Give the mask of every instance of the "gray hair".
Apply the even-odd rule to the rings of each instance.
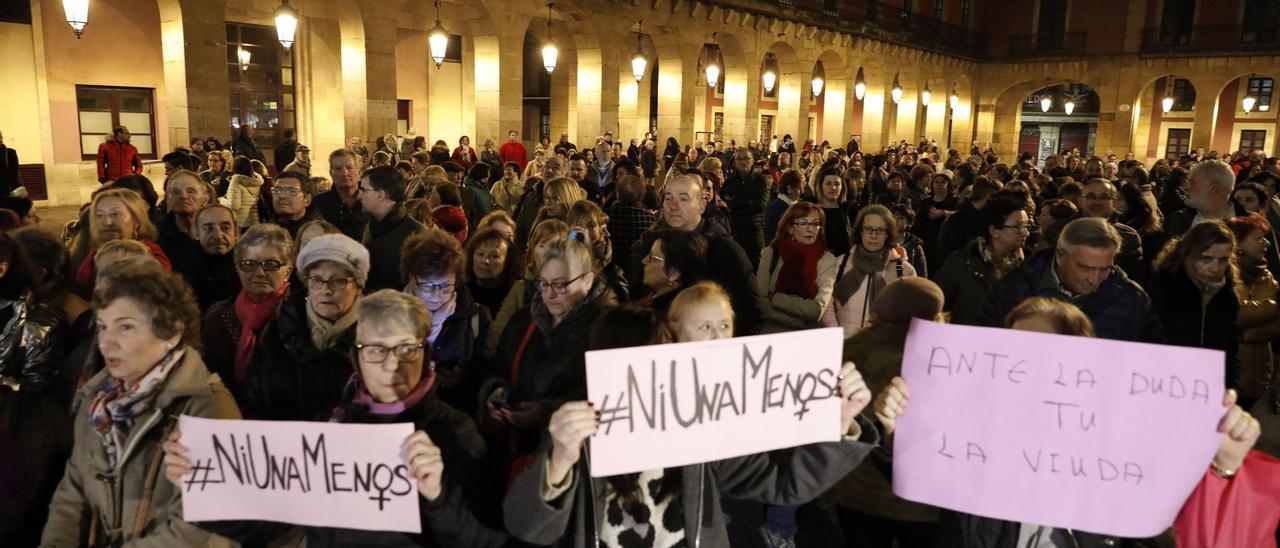
[[[267,223],[261,223],[254,225],[245,231],[236,242],[233,252],[234,260],[238,262],[242,259],[248,248],[260,245],[266,245],[275,250],[286,264],[291,264],[294,257],[292,252],[293,240],[288,231],[278,225]]]
[[[1069,254],[1078,246],[1116,250],[1121,247],[1122,241],[1116,229],[1105,220],[1100,218],[1081,218],[1070,222],[1063,229],[1057,241],[1056,247],[1061,252]]]
[[[1205,160],[1195,164],[1190,170],[1190,176],[1194,177],[1196,173],[1203,171],[1204,176],[1212,187],[1217,187],[1223,194],[1230,194],[1234,188],[1235,184],[1235,175],[1231,168],[1227,163],[1216,160]]]
[[[357,335],[369,329],[378,330],[385,327],[395,326],[406,327],[415,333],[418,338],[425,340],[432,326],[432,320],[430,312],[420,300],[408,294],[391,289],[383,289],[363,297],[358,302],[356,306],[358,316],[357,327]]]

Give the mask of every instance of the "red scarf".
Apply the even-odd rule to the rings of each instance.
[[[811,299],[817,295],[817,266],[825,251],[825,244],[819,240],[809,244],[802,244],[792,238],[784,238],[774,244],[773,248],[781,262],[780,271],[774,288],[775,292]]]
[[[248,367],[256,341],[257,336],[265,326],[274,316],[279,302],[284,298],[290,284],[286,282],[276,291],[260,302],[254,302],[249,297],[247,291],[242,290],[235,300],[234,311],[241,324],[241,331],[235,354],[234,381],[236,385],[243,385],[247,377]]]

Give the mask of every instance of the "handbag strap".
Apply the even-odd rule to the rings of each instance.
[[[530,323],[524,334],[512,363],[511,372],[512,391],[513,395],[518,384],[518,375],[523,357],[533,334],[537,327],[536,322],[531,319]]]

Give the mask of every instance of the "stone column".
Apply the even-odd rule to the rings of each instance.
[[[193,0],[180,0],[173,2],[160,2],[160,9],[168,123],[170,146],[187,145],[191,135],[224,135],[229,129],[228,115],[230,102],[229,83],[226,70],[221,68],[226,64],[226,30],[225,7],[222,2],[200,2]]]
[[[365,47],[366,95],[365,113],[367,130],[371,137],[395,132],[397,119],[396,56],[397,23],[395,11],[386,9],[385,3],[372,0],[364,0],[361,5],[365,23],[364,42]]]

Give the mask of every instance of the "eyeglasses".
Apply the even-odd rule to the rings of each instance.
[[[1024,232],[1024,231],[1029,233],[1034,225],[1030,224],[1020,224],[1016,225],[1004,225],[1000,228],[1017,232]]]
[[[356,280],[352,278],[338,278],[327,280],[315,277],[306,277],[305,281],[309,289],[318,290],[322,288],[326,288],[331,291],[339,291],[345,289]]]
[[[413,361],[420,357],[425,346],[423,343],[409,343],[398,345],[392,347],[377,345],[356,343],[355,347],[362,361],[375,364],[384,362],[389,354],[392,353],[400,360],[405,361]]]
[[[1110,200],[1114,199],[1114,196],[1109,194],[1085,194],[1083,197],[1088,200],[1094,200],[1099,201],[1106,200]]]
[[[888,229],[885,227],[868,227],[864,226],[862,229],[862,233],[866,235],[883,235],[888,233]]]
[[[293,196],[301,194],[303,190],[296,188],[288,187],[284,187],[274,186],[271,192],[276,195],[282,195]]]
[[[563,295],[568,292],[568,287],[585,276],[588,272],[584,272],[578,276],[565,282],[548,282],[544,279],[540,278],[536,278],[535,281],[540,292],[546,293],[549,290],[554,290],[555,293]]]
[[[793,221],[791,225],[802,228],[817,228],[821,227],[822,223],[817,220],[803,220],[799,221]]]
[[[417,286],[419,290],[425,293],[451,293],[455,286],[454,282],[445,282],[439,283],[418,281]]]
[[[255,271],[260,268],[265,272],[277,272],[287,264],[283,262],[275,260],[257,261],[259,260],[241,260],[236,263],[237,268],[243,272],[250,273]]]
[[[643,257],[642,261],[646,263],[660,263],[665,262],[665,258],[651,253]]]

